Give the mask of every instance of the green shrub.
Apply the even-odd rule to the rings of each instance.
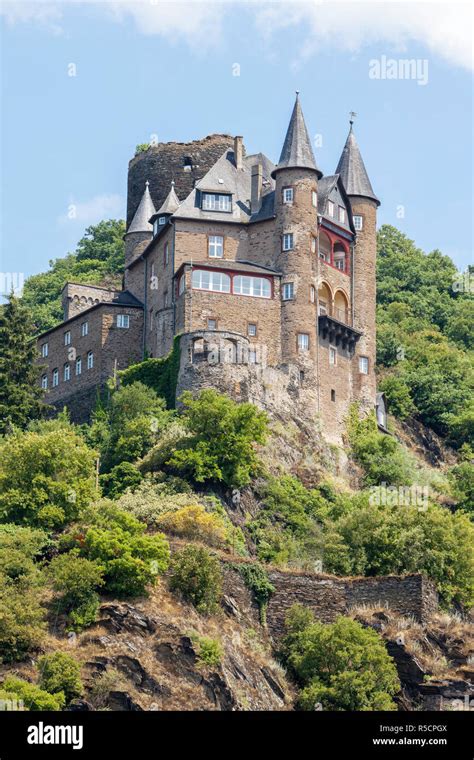
[[[222,660],[223,654],[222,646],[219,640],[208,637],[192,634],[191,639],[197,650],[197,654],[198,666],[201,666],[209,668],[217,668],[220,664]]]
[[[41,584],[41,575],[39,566],[35,561],[49,541],[47,535],[44,531],[27,527],[23,527],[13,524],[0,525],[0,576],[4,577],[7,582],[31,586]]]
[[[21,679],[10,676],[5,679],[3,686],[3,692],[10,693],[17,699],[23,701],[26,709],[32,711],[59,711],[65,706],[65,698],[62,692],[51,694],[35,685]]]
[[[83,685],[80,676],[80,664],[72,657],[66,653],[58,651],[54,653],[45,655],[39,658],[37,665],[39,673],[39,687],[51,694],[56,694],[60,693],[64,695],[66,703],[70,702],[73,698],[81,695],[83,691]]]
[[[24,587],[7,583],[5,579],[0,576],[0,661],[7,662],[23,659],[30,650],[38,648],[41,644],[46,630],[45,611],[41,604],[41,598],[37,589],[28,586]]]
[[[174,340],[173,347],[168,356],[161,358],[150,358],[129,367],[119,372],[120,383],[124,386],[138,382],[142,383],[152,389],[160,397],[165,399],[168,409],[174,409],[176,404],[176,390],[180,361],[180,336],[176,336]]]
[[[159,520],[158,524],[161,529],[174,535],[191,540],[200,541],[211,546],[220,546],[224,544],[226,539],[226,528],[224,522],[218,515],[208,513],[202,505],[198,504],[191,504],[172,512],[165,513]]]
[[[178,472],[189,476],[197,482],[214,481],[221,481],[228,486],[241,487],[248,484],[259,468],[254,444],[266,442],[267,416],[250,403],[238,404],[228,397],[220,394],[211,389],[205,389],[195,399],[190,392],[185,392],[180,399],[184,407],[182,418],[184,424],[190,435],[178,443],[178,447],[168,461],[168,465]]]
[[[212,614],[217,610],[222,592],[222,573],[219,560],[204,548],[189,546],[173,556],[171,563],[171,570],[169,582],[170,589],[179,593],[199,611],[205,614]]]
[[[275,589],[269,580],[267,572],[261,565],[253,564],[239,564],[233,566],[241,575],[246,585],[252,592],[256,601],[259,606],[260,616],[260,621],[262,625],[266,626],[266,610],[270,598]]]
[[[410,394],[410,390],[406,382],[401,376],[395,375],[391,375],[383,378],[378,384],[379,390],[385,393],[387,400],[390,413],[398,418],[403,420],[411,416],[416,412],[416,408]]]
[[[42,423],[33,430],[7,436],[0,444],[0,520],[40,527],[48,530],[61,527],[75,519],[97,494],[95,490],[95,473],[96,453],[89,448],[74,427],[68,423],[55,421]]]
[[[99,603],[97,589],[104,584],[102,567],[99,563],[79,556],[77,550],[56,556],[50,563],[48,572],[52,580],[53,589],[59,594],[59,610],[67,613],[70,622],[75,630],[80,630],[95,621]]]
[[[130,462],[124,461],[111,469],[110,473],[106,474],[100,476],[100,481],[104,495],[112,499],[117,499],[123,493],[129,489],[133,489],[141,483],[142,479],[142,475],[139,469]]]
[[[394,663],[387,653],[383,640],[376,632],[348,618],[340,617],[332,624],[324,624],[315,621],[311,614],[297,605],[290,610],[286,619],[287,632],[282,642],[282,657],[300,686],[299,706],[305,710],[314,710],[318,704],[322,710],[351,711],[396,710],[392,697],[401,689]]]

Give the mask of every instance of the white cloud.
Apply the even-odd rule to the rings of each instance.
[[[57,222],[62,225],[73,223],[79,223],[83,226],[88,226],[97,223],[103,219],[114,218],[123,218],[125,211],[125,201],[123,197],[118,194],[103,194],[84,201],[80,201],[71,200],[68,205],[66,212],[58,217]]]
[[[64,7],[70,4],[93,5],[95,9],[101,9],[115,22],[125,23],[131,18],[140,34],[164,36],[168,39],[182,39],[194,49],[209,50],[221,40],[221,30],[225,28],[226,12],[238,6],[254,21],[261,37],[270,43],[274,34],[290,26],[302,26],[299,64],[322,49],[329,49],[333,51],[360,52],[368,45],[384,43],[401,52],[407,49],[408,44],[417,43],[427,48],[433,56],[438,56],[455,66],[469,69],[473,67],[472,34],[472,5],[467,2],[452,3],[442,0],[410,1],[374,0],[367,2],[352,0],[251,0],[246,2],[230,0],[189,0],[185,2],[170,0],[6,0],[0,8],[9,22],[36,22],[59,30]]]

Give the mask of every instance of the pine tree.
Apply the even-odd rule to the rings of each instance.
[[[9,302],[0,309],[0,433],[7,433],[13,425],[22,427],[33,417],[39,415],[44,406],[41,402],[42,391],[37,380],[42,369],[34,364],[37,354],[36,343],[32,338],[34,330],[28,308],[22,305],[19,299],[11,294]]]

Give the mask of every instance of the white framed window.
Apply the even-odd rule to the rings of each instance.
[[[329,348],[329,365],[334,367],[337,363],[337,351],[335,347],[331,346]]]
[[[305,333],[298,333],[297,337],[297,341],[298,349],[304,351],[310,350],[309,349],[309,335]]]
[[[157,219],[155,219],[153,223],[153,235],[156,236],[159,230],[159,220]]]
[[[257,333],[257,324],[255,323],[248,323],[247,334],[251,337],[256,337]]]
[[[341,206],[339,206],[338,209],[338,216],[339,220],[341,223],[345,223],[346,219],[346,215],[345,208]]]
[[[89,369],[93,368],[94,364],[94,355],[92,351],[89,351],[87,355],[87,369]]]
[[[117,317],[117,321],[116,323],[118,328],[126,329],[129,328],[130,319],[129,315],[123,314],[118,314]]]
[[[233,290],[234,294],[251,296],[265,298],[271,298],[271,286],[270,281],[266,278],[239,275],[234,277],[233,284]]]
[[[181,295],[185,290],[186,282],[186,278],[184,272],[179,279],[178,284],[178,295]]]
[[[41,356],[44,358],[48,356],[49,348],[49,346],[47,342],[45,343],[43,343],[41,347]]]
[[[293,249],[294,245],[294,238],[293,233],[284,233],[283,236],[282,241],[282,245],[283,251],[288,251]]]
[[[210,330],[216,330],[217,328],[217,322],[215,319],[211,318],[210,317],[207,321],[207,329]]]
[[[316,291],[315,286],[311,285],[310,285],[310,301],[311,303],[315,303],[316,299]]]
[[[333,202],[329,200],[328,203],[328,215],[333,217],[334,215],[334,204]]]
[[[231,196],[227,194],[202,193],[202,209],[205,210],[229,212],[232,210]]]
[[[43,374],[41,380],[41,385],[42,389],[47,389],[48,387],[48,378],[46,374]]]
[[[64,345],[67,346],[71,344],[71,333],[69,330],[64,333]]]
[[[81,357],[77,357],[76,360],[75,368],[75,372],[76,376],[77,376],[81,375],[82,371],[82,361]]]
[[[294,297],[294,283],[292,282],[288,282],[283,284],[282,291],[282,299],[286,301],[287,300],[292,300]]]
[[[54,387],[58,386],[59,382],[59,372],[57,368],[56,367],[53,371],[52,376],[52,386]]]
[[[369,372],[369,361],[368,357],[364,356],[360,356],[359,359],[359,373],[367,375]]]
[[[356,231],[359,231],[363,229],[363,217],[359,215],[354,215],[353,218],[354,223],[354,227]]]
[[[65,381],[69,381],[70,379],[70,367],[69,363],[65,363],[63,369],[63,380]]]
[[[215,235],[211,235],[208,239],[208,253],[209,257],[214,258],[222,258],[224,250],[224,240],[223,236]]]
[[[160,218],[159,216],[158,223],[160,227],[166,223],[166,218],[165,216],[161,216]]]
[[[314,189],[312,192],[312,206],[316,208],[317,208],[317,193]]]
[[[81,336],[84,337],[88,335],[88,322],[85,322],[81,324]]]
[[[195,289],[210,290],[210,291],[230,293],[230,276],[224,273],[206,270],[194,269],[192,276],[192,287]]]
[[[288,203],[292,203],[294,199],[294,192],[292,187],[286,187],[288,188],[283,188],[283,203],[287,204]]]
[[[344,251],[335,251],[334,253],[333,262],[334,260],[334,265],[337,269],[341,271],[345,271],[345,262],[346,256]]]

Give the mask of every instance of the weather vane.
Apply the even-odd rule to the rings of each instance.
[[[352,125],[357,115],[357,113],[353,111],[350,111],[350,124]]]

